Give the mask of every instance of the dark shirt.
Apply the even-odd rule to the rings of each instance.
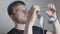
[[[33,26],[32,30],[33,28],[33,34],[43,34],[43,29],[39,27],[35,26]],[[24,30],[19,30],[15,28],[12,29],[12,30],[7,33],[8,34],[23,34],[24,32]],[[46,34],[47,30],[44,30],[44,34]]]

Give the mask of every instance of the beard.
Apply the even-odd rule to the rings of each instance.
[[[17,18],[15,18],[17,23],[24,24],[27,22],[27,18],[25,17],[20,17],[22,18],[19,17]]]

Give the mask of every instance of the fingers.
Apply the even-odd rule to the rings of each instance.
[[[32,6],[34,7],[36,11],[40,11],[40,7],[36,5]]]
[[[48,16],[51,16],[56,17],[56,8],[54,4],[50,3],[47,5],[47,11],[46,12]]]
[[[35,11],[34,12],[37,16],[40,15],[40,7],[36,5],[34,5]]]
[[[40,10],[39,6],[35,5],[33,5],[29,10],[27,16],[28,14],[28,20],[30,20],[34,14],[35,17],[36,16],[36,12],[39,11],[40,11]]]
[[[47,5],[48,10],[56,11],[56,8],[54,4],[51,3]]]

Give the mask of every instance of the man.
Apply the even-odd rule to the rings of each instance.
[[[8,6],[8,13],[10,17],[15,22],[15,27],[10,31],[7,34],[23,34],[26,25],[26,22],[28,22],[27,25],[30,25],[28,24],[29,23],[29,21],[33,23],[35,19],[34,18],[35,18],[36,15],[35,12],[37,11],[37,9],[40,10],[40,9],[38,9],[38,7],[36,7],[37,9],[34,8],[34,6],[31,7],[31,9],[28,11],[28,13],[26,12],[25,3],[21,1],[15,1]],[[33,19],[31,18],[32,14],[33,14],[33,16],[34,16]],[[34,12],[34,11],[36,11]],[[34,13],[34,14],[33,13]],[[33,20],[34,19],[34,20]],[[26,28],[27,29],[27,28]],[[27,31],[27,30],[26,31]],[[35,32],[36,33],[36,32]]]
[[[37,11],[40,11],[40,9],[38,7],[32,6],[31,9],[27,12],[25,7],[25,3],[21,1],[15,1],[8,6],[8,13],[11,19],[15,22],[15,27],[10,31],[7,34],[29,34],[29,33],[27,33],[29,28],[32,28],[32,26],[31,25],[33,25],[38,14],[37,14]],[[42,31],[43,29],[40,28],[39,27],[33,27],[33,34],[37,34],[38,33],[38,34],[43,34],[43,31]],[[37,31],[34,28],[37,28]],[[31,23],[33,23],[31,24]],[[37,32],[37,31],[39,31]],[[39,32],[41,32],[39,33]],[[45,33],[45,34],[47,34]],[[47,31],[47,30],[46,31]]]
[[[7,34],[23,34],[26,24],[29,25],[29,24],[28,24],[29,22],[32,22],[33,23],[35,19],[34,18],[36,18],[36,13],[35,13],[37,10],[41,10],[38,7],[35,6],[35,9],[33,5],[31,8],[28,12],[26,12],[25,3],[21,1],[15,1],[8,6],[8,13],[11,19],[15,22],[15,27],[10,31]],[[33,17],[33,19],[32,19],[32,13],[34,17]],[[40,29],[37,27],[37,29]],[[40,33],[42,33],[42,31]],[[37,32],[35,32],[36,34]],[[25,22],[28,22],[28,23]],[[35,28],[35,27],[32,27]],[[32,29],[35,30],[35,29]],[[33,13],[34,13],[34,14]],[[32,25],[32,24],[31,25]],[[28,27],[29,27],[29,26]],[[26,28],[27,29],[27,28]],[[41,29],[42,30],[42,29]],[[27,31],[27,30],[26,30]]]
[[[7,11],[8,9],[8,13],[11,19],[15,22],[15,26],[12,30],[7,33],[8,34],[23,34],[25,28],[25,24],[27,17],[26,19],[27,15],[26,13],[28,12],[26,12],[25,3],[21,1],[15,1],[9,5]]]

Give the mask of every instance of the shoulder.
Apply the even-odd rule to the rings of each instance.
[[[14,28],[12,29],[8,32],[6,33],[9,34],[14,34],[15,33]]]

